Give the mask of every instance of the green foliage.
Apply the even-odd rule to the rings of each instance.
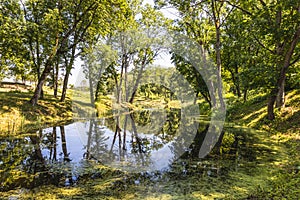
[[[0,11],[0,24],[1,28],[0,31],[0,70],[1,74],[0,76],[0,80],[5,77],[10,75],[14,76],[18,79],[24,79],[29,74],[30,70],[30,64],[27,60],[29,53],[24,43],[25,41],[24,35],[26,28],[23,17],[23,14],[19,5],[18,1],[12,0],[1,0]]]

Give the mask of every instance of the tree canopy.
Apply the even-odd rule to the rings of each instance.
[[[94,86],[99,85],[109,77],[114,79],[115,87],[119,88],[118,99],[122,96],[122,87],[132,87],[123,92],[123,98],[132,103],[138,83],[131,83],[127,76],[128,72],[136,75],[136,80],[140,79],[145,68],[156,59],[161,51],[158,47],[162,42],[168,40],[163,34],[165,30],[183,35],[197,42],[208,54],[218,72],[217,77],[219,86],[215,88],[222,105],[225,106],[222,91],[234,93],[237,97],[246,101],[248,92],[253,90],[269,92],[268,116],[271,120],[275,118],[274,111],[275,106],[279,108],[284,105],[284,98],[285,90],[299,86],[299,74],[300,4],[298,0],[276,1],[253,0],[249,1],[213,0],[206,1],[196,0],[183,1],[173,0],[155,0],[155,7],[138,0],[131,1],[119,0],[115,1],[77,0],[68,1],[64,0],[49,1],[45,0],[1,0],[0,9],[0,79],[11,77],[24,81],[28,80],[36,82],[36,86],[30,102],[33,106],[38,103],[38,99],[43,97],[43,88],[45,84],[53,86],[54,96],[58,98],[58,89],[62,86],[60,100],[65,100],[70,77],[74,68],[75,63],[79,58],[84,61],[86,69],[100,71],[106,76],[105,80],[94,78]],[[210,104],[215,100],[209,94],[201,76],[189,62],[170,51],[175,68],[190,82],[196,92]],[[160,11],[169,7],[176,9],[178,16],[175,20],[166,19]],[[115,59],[110,65],[102,64],[110,57]],[[91,91],[94,95],[100,91]],[[63,85],[58,84],[60,78]]]

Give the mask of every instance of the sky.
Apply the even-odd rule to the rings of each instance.
[[[81,58],[77,58],[75,62],[75,65],[69,80],[69,84],[75,84],[80,79],[82,79],[79,77],[83,76],[83,75],[80,69],[81,69],[81,65],[84,63],[79,59]],[[171,62],[171,55],[165,52],[166,53],[161,53],[154,62],[153,65],[159,65],[163,67],[168,67],[173,66]],[[171,8],[166,8],[168,9],[163,9],[161,10],[165,17],[172,19],[176,19],[177,18],[176,14],[176,10]],[[144,4],[148,4],[147,3],[154,6],[154,1],[152,0],[144,0]]]

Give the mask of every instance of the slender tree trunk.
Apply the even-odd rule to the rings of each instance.
[[[57,98],[58,90],[58,82],[59,66],[59,60],[58,58],[54,69],[53,70],[53,87],[54,97]]]
[[[92,106],[95,104],[94,93],[93,83],[91,70],[89,68],[89,73],[88,71],[89,77],[89,84],[90,98],[90,102]]]
[[[144,163],[144,156],[141,154],[144,153],[141,145],[141,140],[139,136],[138,135],[137,128],[135,123],[134,118],[132,114],[132,112],[130,115],[132,127],[134,138],[135,136],[137,147],[138,145],[138,150],[140,154],[139,153],[141,160],[142,158],[142,163]]]
[[[65,101],[66,95],[68,84],[68,83],[70,72],[69,68],[68,70],[67,68],[66,73],[64,77],[63,86],[61,98],[60,100],[61,102]]]
[[[64,79],[63,85],[62,94],[60,101],[62,102],[65,101],[67,89],[68,87],[68,83],[69,77],[71,73],[72,68],[75,60],[76,46],[75,44],[72,49],[71,56],[69,63],[67,61],[66,64],[66,73]],[[74,44],[76,42],[75,40]],[[65,59],[67,59],[66,57]]]
[[[274,108],[274,104],[276,100],[276,95],[277,89],[273,89],[271,92],[268,102],[267,111],[267,117],[269,120],[273,120],[275,119]]]
[[[121,103],[122,97],[122,83],[123,79],[124,67],[124,63],[122,63],[121,70],[121,72],[119,84],[117,88],[117,103]]]
[[[126,151],[126,133],[127,127],[128,115],[125,116],[124,128],[123,133],[124,131],[123,140],[123,150]]]
[[[236,95],[240,98],[242,96],[240,86],[240,81],[238,73],[239,74],[238,66],[236,64],[235,67],[234,71],[230,70],[229,70],[231,74],[232,80],[236,91]]]
[[[245,88],[243,94],[243,98],[244,104],[247,100],[247,96],[248,90],[249,89]]]
[[[221,33],[220,31],[220,27],[218,27],[216,33],[217,40],[216,45],[217,63],[218,74],[217,75],[217,81],[218,87],[217,85],[218,95],[219,99],[221,108],[224,109],[225,109],[225,104],[223,96],[223,89],[221,73],[222,69],[221,68],[221,51],[220,47],[221,47],[220,37]]]
[[[104,70],[103,68],[105,67],[101,66],[98,76],[97,81],[98,81],[97,84],[95,94],[95,101],[96,103],[99,99],[100,91],[101,87],[102,75]]]
[[[116,125],[115,134],[114,135],[112,144],[110,150],[110,155],[113,151],[113,148],[115,144],[118,133],[119,135],[121,131],[120,124],[120,118],[119,114],[116,118]]]
[[[215,152],[219,155],[221,155],[222,151],[221,153],[221,149],[222,145],[225,132],[223,131],[222,131],[220,136],[219,137],[218,141],[217,142],[214,147],[215,148],[217,152]]]
[[[92,118],[89,123],[88,140],[87,138],[86,153],[84,154],[84,158],[89,159],[91,158],[90,152],[91,146],[92,136],[94,121]]]
[[[127,72],[128,64],[127,66],[128,62],[125,66],[124,80],[125,94],[125,102],[128,102],[129,88],[126,87],[128,87],[127,84],[128,86],[127,81],[128,83],[127,76]]]
[[[37,74],[38,80],[40,79],[41,75],[41,64],[40,51],[39,36],[37,35],[35,39],[36,39],[36,56]],[[40,97],[42,100],[44,97],[44,95],[43,88],[41,88]],[[34,23],[37,23],[37,19],[36,22]]]
[[[134,100],[134,96],[135,97],[138,86],[142,77],[143,71],[147,63],[147,57],[146,53],[145,53],[141,66],[140,70],[139,70],[137,78],[133,87],[132,94],[130,99],[129,102],[130,103],[132,104]]]
[[[217,8],[217,2],[215,1],[211,1],[212,10],[213,14],[213,18],[216,31],[215,36],[216,34],[216,41],[215,45],[216,55],[216,60],[218,73],[217,74],[217,88],[220,105],[221,109],[225,109],[225,104],[223,96],[223,88],[221,74],[221,42],[220,35],[221,37],[220,22],[220,11],[223,4],[224,3],[220,2],[221,3],[220,8]]]
[[[237,96],[240,98],[242,96],[241,93],[240,86],[238,85],[240,84],[236,85],[237,92]]]
[[[95,101],[96,103],[99,99],[100,91],[101,84],[101,81],[100,79],[97,83],[95,95]]]

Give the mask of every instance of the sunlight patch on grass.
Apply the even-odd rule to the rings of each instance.
[[[181,108],[181,104],[180,101],[176,100],[178,101],[172,101],[168,102],[167,106],[170,108],[176,108],[180,109]]]
[[[77,195],[81,193],[81,189],[79,188],[61,188],[59,191],[59,193],[65,196],[72,196]]]
[[[206,200],[221,199],[222,199],[226,196],[225,195],[221,193],[217,193],[209,194],[209,196],[204,195],[200,193],[194,192],[193,193],[193,197],[197,199]]]
[[[247,120],[255,115],[264,113],[266,110],[266,108],[264,107],[259,110],[254,112],[251,112],[251,113],[247,115],[242,118],[243,120]]]
[[[107,180],[105,181],[96,183],[98,184],[93,186],[92,185],[92,189],[97,191],[101,191],[106,189],[112,186],[112,180]]]
[[[163,200],[169,200],[174,199],[171,195],[167,194],[163,194],[158,196],[152,197],[145,197],[146,200],[158,200],[156,199]]]

